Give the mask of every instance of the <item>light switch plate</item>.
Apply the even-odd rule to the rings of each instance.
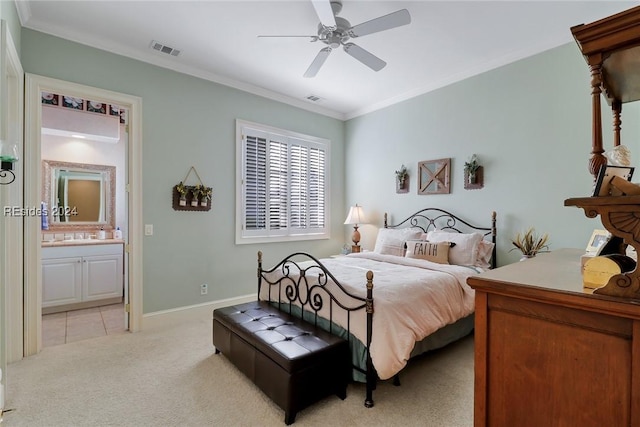
[[[144,231],[146,236],[150,236],[153,235],[153,224],[145,224],[145,226]]]

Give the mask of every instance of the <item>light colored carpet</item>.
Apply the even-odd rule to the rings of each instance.
[[[4,414],[4,426],[284,426],[284,412],[274,404],[223,356],[213,354],[210,321],[195,321],[177,325],[168,329],[101,337],[46,348],[39,354],[9,365],[7,375],[7,398],[5,409],[14,409]],[[350,384],[346,401],[331,396],[298,413],[294,426],[400,426],[467,427],[473,425],[473,336],[412,361],[402,374],[400,387],[393,386],[390,381],[380,383],[374,394],[375,407],[368,409],[364,407],[364,385]]]

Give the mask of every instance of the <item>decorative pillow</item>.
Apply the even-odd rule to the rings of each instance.
[[[407,248],[405,257],[412,258],[422,259],[433,262],[443,264],[449,264],[449,251],[452,244],[449,242],[430,242],[422,240],[411,240],[406,242]]]
[[[379,229],[375,245],[374,252],[381,254],[393,255],[402,257],[404,254],[406,241],[411,240],[418,239],[422,232],[423,231],[409,228],[395,229],[383,228]]]
[[[479,233],[463,234],[465,233],[450,232],[439,230],[432,230],[427,235],[427,239],[432,242],[453,242],[457,244],[449,252],[449,263],[456,265],[466,265],[471,266],[475,265],[478,257],[478,243],[483,240],[483,235]]]
[[[491,268],[491,261],[495,244],[491,242],[485,240],[481,240],[478,244],[478,253],[475,265],[482,268]]]

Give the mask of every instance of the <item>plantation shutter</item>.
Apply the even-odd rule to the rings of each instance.
[[[266,184],[267,180],[266,167],[267,162],[266,149],[267,143],[266,139],[250,135],[245,135],[245,160],[244,189],[244,230],[266,230],[266,203],[267,197]]]
[[[288,225],[288,147],[286,143],[274,140],[271,140],[269,144],[269,176],[268,180],[269,196],[269,224],[270,230],[277,230],[286,229]]]
[[[291,187],[290,203],[291,211],[291,227],[295,229],[303,229],[307,227],[308,191],[308,148],[297,144],[292,144],[291,149],[290,177]]]
[[[270,132],[249,127],[242,127],[242,169],[241,214],[243,219],[241,233],[242,237],[270,237],[303,236],[308,235],[312,238],[323,238],[328,235],[326,215],[327,183],[327,144]]]
[[[309,158],[309,176],[308,180],[309,184],[309,228],[318,229],[323,229],[326,227],[325,220],[325,200],[326,196],[325,191],[325,150],[317,148],[311,148]]]

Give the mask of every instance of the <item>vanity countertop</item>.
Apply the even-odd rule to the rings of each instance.
[[[76,239],[74,240],[62,240],[46,241],[42,241],[41,246],[44,247],[71,246],[94,245],[114,244],[124,244],[124,239]]]

